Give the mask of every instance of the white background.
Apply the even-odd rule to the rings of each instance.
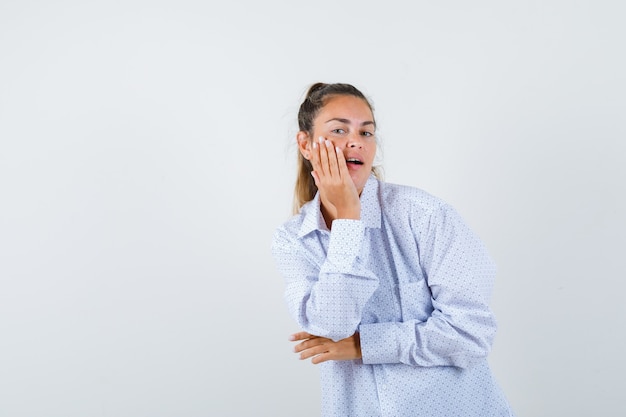
[[[624,296],[626,109],[625,7],[621,1],[333,1],[301,2],[284,0],[216,2],[202,1],[0,1],[0,417],[314,416],[319,413],[319,390],[315,366],[296,360],[286,336],[297,329],[287,314],[282,297],[283,284],[269,252],[273,230],[289,216],[294,176],[296,113],[306,88],[315,81],[353,83],[371,98],[376,109],[386,181],[418,186],[452,203],[487,244],[500,268],[492,305],[501,326],[490,359],[495,375],[519,416],[623,416],[626,379],[624,319]]]

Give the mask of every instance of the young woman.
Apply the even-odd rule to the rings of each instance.
[[[451,206],[418,188],[386,183],[380,180],[373,164],[376,151],[376,125],[371,105],[362,93],[352,85],[318,83],[311,86],[299,110],[299,131],[297,135],[299,169],[295,192],[295,205],[298,213],[276,231],[272,248],[279,269],[286,279],[285,295],[289,310],[302,330],[290,337],[299,356],[321,366],[322,412],[323,416],[411,416],[501,417],[514,415],[493,378],[486,359],[497,327],[488,304],[495,274],[495,267],[484,246]]]

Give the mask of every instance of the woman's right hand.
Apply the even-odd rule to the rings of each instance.
[[[318,141],[312,140],[311,161],[314,170],[312,175],[320,194],[322,209],[327,225],[331,224],[334,219],[360,219],[360,201],[357,189],[349,173],[344,154],[340,149],[335,147],[331,141],[320,137]]]
[[[289,337],[289,341],[301,341],[294,348],[294,352],[298,353],[301,360],[312,358],[312,364],[318,364],[330,360],[353,360],[362,358],[362,354],[359,333],[355,333],[349,337],[335,342],[330,339],[313,335],[303,331],[294,334]]]

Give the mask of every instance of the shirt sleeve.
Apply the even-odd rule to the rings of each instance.
[[[431,315],[425,321],[408,317],[402,322],[386,322],[361,325],[359,329],[364,363],[402,363],[417,366],[453,366],[466,368],[479,359],[486,357],[491,348],[496,329],[496,323],[488,304],[492,291],[495,274],[495,266],[482,243],[450,206],[442,204],[428,216],[422,216],[421,220],[415,220],[414,235],[418,243],[419,261],[431,295],[432,307]],[[418,300],[402,298],[400,303],[414,303]]]
[[[336,219],[332,225],[328,249],[325,254],[318,237],[312,234],[301,239],[283,228],[279,228],[275,234],[272,246],[272,252],[279,270],[286,279],[285,299],[290,313],[305,332],[337,341],[348,337],[355,333],[360,322],[363,308],[378,286],[378,278],[365,267],[361,259],[361,253],[364,237],[364,226],[360,220]]]

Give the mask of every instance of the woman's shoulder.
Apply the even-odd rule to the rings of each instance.
[[[306,203],[300,208],[299,212],[290,216],[281,224],[275,229],[275,239],[278,235],[295,237],[301,234],[306,230],[309,231],[317,227],[319,222],[317,218],[318,216],[319,209],[316,210],[316,206],[317,200],[313,200]]]
[[[409,221],[421,230],[420,227],[424,227],[424,230],[445,225],[457,227],[467,227],[467,225],[458,211],[449,203],[443,199],[430,193],[418,187],[398,184],[381,182],[380,191],[381,208],[387,217],[393,221],[404,219]]]
[[[380,194],[382,202],[395,205],[399,204],[406,205],[416,208],[424,212],[431,212],[448,206],[448,204],[442,199],[421,188],[414,186],[380,181]]]

